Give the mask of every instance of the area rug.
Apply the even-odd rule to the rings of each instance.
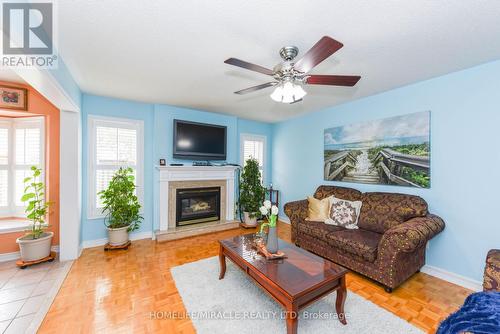
[[[283,310],[279,305],[228,259],[227,264],[227,271],[223,280],[218,280],[219,270],[219,264],[217,256],[172,268],[171,272],[186,309],[186,315],[176,314],[163,314],[164,317],[175,317],[189,316],[199,334],[248,333],[286,333],[286,327]],[[312,304],[300,312],[298,324],[298,332],[302,334],[341,333],[367,333],[374,334],[401,333],[410,334],[423,332],[402,319],[348,290],[345,309],[348,324],[344,326],[337,320],[335,312],[335,292]]]

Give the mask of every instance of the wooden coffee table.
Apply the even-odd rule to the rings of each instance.
[[[287,334],[297,333],[298,319],[299,310],[332,292],[337,290],[336,307],[336,312],[341,323],[345,325],[346,321],[344,311],[344,305],[346,297],[346,285],[345,281],[346,269],[330,261],[284,241],[279,239],[279,249],[286,254],[288,258],[277,260],[267,260],[252,247],[255,234],[247,234],[219,241],[220,249],[219,255],[220,265],[220,274],[219,279],[223,279],[226,271],[226,257],[237,265],[286,310]]]

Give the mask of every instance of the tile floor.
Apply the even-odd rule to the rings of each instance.
[[[71,266],[71,262],[60,262],[56,260],[53,262],[48,262],[32,266],[25,269],[16,268],[15,261],[4,262],[0,263],[0,333],[3,334],[35,332],[44,316]]]

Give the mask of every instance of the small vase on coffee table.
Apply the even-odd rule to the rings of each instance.
[[[268,228],[268,233],[266,247],[268,252],[272,254],[276,254],[278,250],[277,228],[278,227],[274,226]]]

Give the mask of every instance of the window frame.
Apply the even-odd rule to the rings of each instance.
[[[96,189],[96,175],[98,167],[101,169],[106,168],[115,169],[117,165],[97,165],[97,127],[102,126],[107,127],[129,129],[136,130],[136,162],[135,166],[136,174],[136,187],[138,200],[141,205],[141,213],[143,213],[144,203],[144,120],[122,118],[88,115],[88,166],[87,176],[88,180],[87,199],[87,219],[101,219],[105,217],[100,208],[97,208],[96,203],[97,196]]]
[[[265,172],[267,160],[266,158],[267,150],[267,136],[265,135],[254,134],[248,133],[241,133],[240,136],[240,163],[243,168],[245,166],[244,153],[244,145],[245,141],[259,141],[263,143],[263,151],[262,168],[261,173],[262,179],[262,183],[264,183],[265,177]]]
[[[0,123],[4,125],[4,128],[8,128],[8,156],[7,165],[0,165],[0,170],[7,170],[8,179],[8,205],[5,207],[0,207],[0,219],[11,218],[26,218],[25,210],[25,206],[17,206],[15,196],[15,175],[17,170],[30,170],[31,164],[18,165],[15,160],[16,158],[16,129],[23,129],[36,128],[40,129],[40,158],[38,167],[42,170],[41,178],[46,184],[45,175],[46,175],[45,171],[46,167],[45,162],[45,117],[41,116],[34,116],[32,117],[22,117],[16,118],[0,117]]]

